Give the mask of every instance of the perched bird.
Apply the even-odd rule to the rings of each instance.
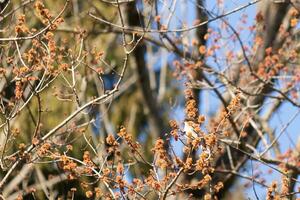
[[[184,128],[185,136],[190,139],[195,139],[199,137],[195,130],[194,129],[192,125],[193,122],[189,121],[185,121],[184,124]],[[207,145],[203,145],[201,144],[200,146],[201,150],[207,154],[207,158],[204,160],[209,160],[211,156],[211,151],[208,147],[204,147]],[[202,141],[203,143],[205,142],[203,141]]]
[[[197,134],[192,126],[192,123],[194,122],[186,121],[184,123],[184,130],[186,137],[191,138],[189,139],[194,139],[198,137],[198,134]]]

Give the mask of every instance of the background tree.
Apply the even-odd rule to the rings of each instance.
[[[1,139],[0,146],[0,193],[2,199],[183,199],[191,198],[198,199],[252,198],[262,199],[293,199],[299,197],[300,150],[299,135],[295,128],[299,120],[299,55],[298,32],[299,2],[295,1],[255,0],[242,3],[198,0],[178,1],[86,0],[32,0],[24,1],[0,1],[0,71],[1,75],[0,86]]]

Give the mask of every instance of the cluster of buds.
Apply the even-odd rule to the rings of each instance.
[[[207,155],[206,161],[207,160],[209,160],[211,156],[211,152],[210,148],[206,145],[205,146],[204,134],[201,130],[200,127],[204,122],[205,121],[205,117],[199,114],[196,101],[193,93],[192,90],[188,89],[185,93],[186,100],[185,114],[186,112],[186,118],[184,122],[184,127],[183,131],[188,143],[192,143],[193,150],[199,147],[202,151],[203,154]]]

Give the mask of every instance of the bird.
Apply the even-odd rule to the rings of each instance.
[[[185,136],[191,139],[194,139],[198,137],[198,135],[195,131],[191,124],[192,123],[194,122],[185,121],[184,124],[184,128]]]
[[[187,139],[195,139],[199,137],[195,130],[194,129],[192,125],[193,122],[189,121],[185,121],[184,124],[184,129],[185,135]],[[204,147],[201,143],[200,148],[200,149],[208,155],[206,159],[204,160],[206,161],[210,159],[211,155],[211,149],[210,151],[209,147]],[[202,139],[204,138],[202,137],[201,137]]]

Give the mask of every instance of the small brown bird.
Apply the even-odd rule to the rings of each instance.
[[[184,130],[186,138],[192,139],[192,140],[197,138],[199,137],[198,135],[192,126],[192,123],[194,122],[189,121],[185,121],[184,124]],[[207,154],[207,158],[204,160],[209,160],[211,156],[211,151],[210,149],[206,147],[206,148],[202,145],[200,145],[201,150]]]
[[[198,135],[194,130],[194,129],[191,124],[192,122],[185,121],[184,124],[184,130],[186,137],[191,138],[189,139],[194,139],[198,137]]]

